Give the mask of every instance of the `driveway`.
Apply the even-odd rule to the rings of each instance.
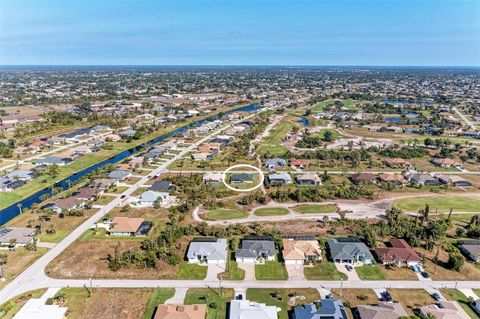
[[[175,292],[173,297],[165,301],[165,304],[183,304],[184,302],[185,297],[188,290],[188,288],[175,288]]]
[[[244,280],[256,280],[255,273],[255,264],[253,263],[243,263],[239,262],[237,266],[245,271],[245,276]]]
[[[304,267],[303,265],[293,264],[285,264],[285,266],[287,270],[289,279],[294,280],[305,280],[304,271]]]
[[[352,271],[348,271],[345,267],[346,264],[344,263],[338,263],[336,262],[334,263],[338,271],[343,273],[346,275],[347,275],[349,281],[355,280],[357,281],[361,280],[356,272],[354,266]]]
[[[206,280],[217,280],[218,278],[218,274],[224,272],[225,270],[225,264],[209,264],[208,266],[207,275],[205,279]]]

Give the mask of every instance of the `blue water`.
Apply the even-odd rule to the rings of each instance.
[[[116,163],[138,152],[144,148],[142,147],[135,147],[125,151],[81,171],[56,183],[53,187],[61,187],[64,191],[68,188],[70,184],[73,184],[81,178],[95,170],[110,164]],[[43,202],[40,198],[43,194],[52,194],[52,187],[49,187],[34,194],[12,205],[0,210],[0,225],[4,224],[18,215],[19,215],[20,211],[19,205],[21,205],[22,210],[31,208],[33,204]],[[190,128],[199,126],[213,118],[214,120],[220,117],[216,115],[209,118],[196,121],[190,124],[175,130],[167,134],[160,136],[145,143],[143,146],[151,146],[175,135],[183,133]],[[224,114],[228,114],[238,112],[250,112],[255,111],[261,108],[261,106],[257,104],[252,104],[240,108],[224,112]]]
[[[307,118],[305,117],[300,117],[300,118],[297,122],[302,124],[302,125],[306,127],[307,125],[308,127],[308,123],[309,123]]]
[[[386,122],[397,123],[401,121],[401,118],[399,117],[389,117],[384,119]]]

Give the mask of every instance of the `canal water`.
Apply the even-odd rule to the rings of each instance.
[[[151,146],[161,142],[168,138],[178,134],[181,134],[190,128],[199,126],[208,121],[219,118],[218,114],[211,117],[197,121],[146,142],[142,147],[136,147],[129,149],[117,154],[114,156],[74,174],[58,182],[54,186],[42,190],[12,205],[0,210],[0,225],[4,224],[18,215],[19,215],[21,210],[31,208],[33,204],[42,202],[41,197],[45,194],[52,194],[52,187],[61,188],[64,190],[84,176],[95,170],[103,167],[107,165],[116,163],[142,150],[146,146]],[[223,114],[228,114],[238,112],[254,112],[262,107],[256,103],[239,108],[223,112]]]

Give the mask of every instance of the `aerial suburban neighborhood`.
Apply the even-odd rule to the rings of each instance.
[[[0,318],[17,319],[480,319],[480,2],[469,0],[443,1],[398,0],[170,1],[124,0],[120,1],[0,0]]]

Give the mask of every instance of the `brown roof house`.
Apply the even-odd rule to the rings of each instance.
[[[384,183],[386,183],[398,186],[404,186],[408,183],[404,177],[400,174],[384,173],[379,176],[379,180]]]
[[[111,236],[134,236],[140,229],[145,220],[142,218],[117,217],[116,217],[112,220],[112,225],[109,231]]]
[[[409,162],[404,159],[400,158],[388,158],[384,160],[384,163],[388,166],[392,168],[398,168],[409,169],[413,169],[413,165]]]
[[[376,178],[375,174],[366,172],[367,173],[357,173],[352,175],[351,178],[352,182],[356,184],[367,183],[374,183],[376,182]]]
[[[320,261],[322,258],[322,252],[319,245],[318,241],[313,238],[306,238],[301,239],[289,238],[282,240],[282,247],[283,245],[282,254],[284,261],[285,259],[285,264],[301,264],[310,263],[314,261]]]
[[[431,162],[436,165],[441,167],[448,168],[458,168],[462,169],[463,168],[463,164],[459,162],[449,158],[432,158]]]
[[[459,304],[454,301],[442,301],[440,308],[438,304],[433,304],[421,307],[420,311],[425,317],[429,313],[434,315],[438,319],[469,319],[470,317],[460,306]]]
[[[206,305],[204,304],[183,305],[179,304],[159,304],[155,313],[154,319],[204,319],[206,314]]]
[[[462,177],[456,175],[444,174],[436,174],[435,177],[442,183],[446,185],[450,185],[454,187],[471,187],[474,185],[469,181],[467,180]]]
[[[400,317],[407,317],[408,315],[403,306],[399,303],[392,303],[382,302],[377,305],[361,305],[357,306],[357,314],[360,319],[397,319]]]
[[[375,249],[375,253],[380,261],[384,264],[396,264],[399,266],[410,266],[419,264],[422,260],[414,250],[409,246],[405,240],[401,239],[391,239],[389,247],[379,247]]]

